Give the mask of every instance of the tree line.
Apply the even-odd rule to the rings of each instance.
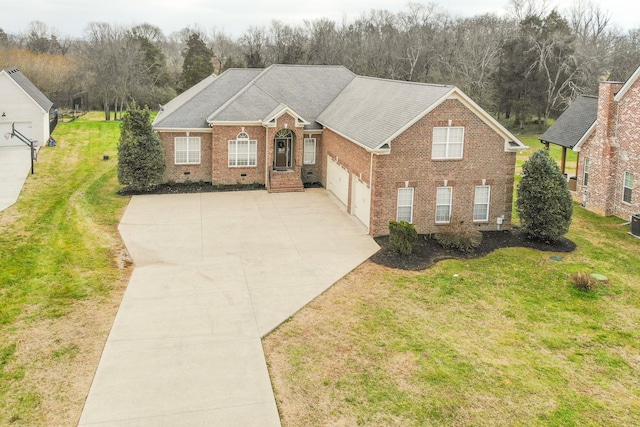
[[[126,26],[97,22],[88,23],[81,38],[65,38],[41,21],[31,22],[23,33],[9,36],[0,28],[0,67],[17,66],[49,97],[62,106],[75,94],[88,93],[93,108],[104,109],[106,119],[121,113],[130,101],[156,108],[212,73],[219,73],[230,67],[264,67],[275,64],[343,65],[358,75],[420,82],[456,85],[487,110],[502,118],[513,120],[522,126],[531,119],[543,125],[548,118],[557,116],[578,94],[597,94],[598,82],[604,79],[625,81],[640,64],[640,27],[624,31],[610,23],[610,14],[596,5],[579,0],[564,13],[548,7],[546,0],[511,0],[508,15],[487,14],[470,17],[457,17],[433,4],[409,3],[403,12],[395,13],[385,10],[370,10],[354,20],[338,22],[326,18],[307,20],[293,26],[274,20],[267,26],[250,26],[237,38],[217,28],[207,29],[195,26],[167,35],[158,27],[148,24]]]

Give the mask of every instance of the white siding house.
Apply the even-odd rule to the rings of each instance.
[[[49,113],[53,103],[30,81],[16,68],[8,68],[0,71],[0,147],[7,146],[16,146],[25,145],[17,137],[5,139],[5,134],[11,131],[12,123],[18,131],[28,138],[34,140],[36,146],[46,145],[49,139]]]

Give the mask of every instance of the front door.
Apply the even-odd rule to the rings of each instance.
[[[291,131],[283,129],[277,133],[274,139],[274,151],[275,155],[274,164],[275,169],[287,169],[292,167],[292,155],[293,135]]]

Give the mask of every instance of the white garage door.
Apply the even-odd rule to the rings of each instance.
[[[26,146],[21,140],[16,137],[5,139],[5,134],[10,133],[11,131],[11,122],[0,122],[0,147],[5,146]],[[24,135],[26,138],[31,139],[32,137],[32,122],[15,122],[15,129]]]
[[[357,176],[353,175],[352,180],[353,183],[352,188],[352,204],[353,206],[352,213],[369,229],[371,201],[371,195],[370,186],[358,178]]]
[[[348,203],[349,179],[349,175],[348,171],[336,162],[336,161],[329,156],[327,158],[327,189],[335,194],[341,202],[347,205]]]

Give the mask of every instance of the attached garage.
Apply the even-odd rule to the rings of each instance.
[[[370,222],[371,198],[371,191],[370,186],[354,174],[352,177],[352,214],[356,216],[367,228],[369,228]]]
[[[346,206],[348,205],[349,189],[349,172],[334,159],[327,155],[327,189],[330,191]]]

